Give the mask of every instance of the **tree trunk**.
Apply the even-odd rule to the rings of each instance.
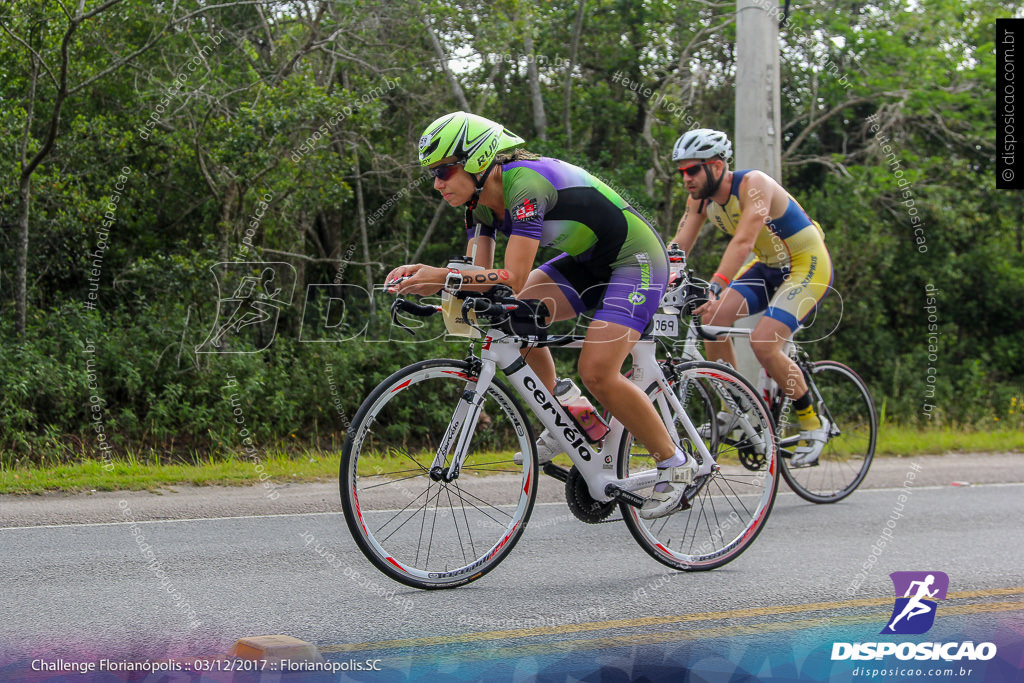
[[[222,199],[222,207],[220,220],[218,224],[219,240],[219,256],[222,261],[229,261],[231,257],[232,238],[235,232],[234,209],[238,188],[237,183],[230,179]],[[247,260],[258,261],[259,257],[254,245],[247,254]]]
[[[415,252],[409,260],[408,263],[418,263],[422,253],[428,243],[444,212],[444,209],[448,207],[447,201],[441,200],[437,206],[434,215]]]
[[[20,203],[18,216],[16,244],[16,275],[15,294],[16,328],[18,337],[24,339],[26,328],[27,302],[27,256],[29,241],[30,187],[31,176],[26,175],[21,178],[19,189],[19,199]]]
[[[567,148],[572,148],[571,105],[572,83],[572,72],[578,52],[579,41],[581,37],[586,0],[578,0],[577,11],[570,46],[569,62],[566,66],[566,71],[564,79],[563,127],[567,137]]]
[[[370,263],[370,255],[363,188],[362,184],[360,159],[357,145],[353,143],[353,150],[355,169],[355,182],[357,213],[357,219],[362,243],[364,260],[366,262],[365,271],[367,290],[370,296],[371,315],[374,309],[373,286],[373,272]]]
[[[538,139],[543,141],[547,139],[546,132],[547,124],[539,78],[539,73],[534,52],[534,44],[532,34],[531,24],[528,19],[524,35],[524,44],[527,54],[527,69],[535,132]]]
[[[40,148],[31,159],[27,159],[28,142],[33,118],[37,83],[40,65],[35,54],[32,55],[32,71],[30,83],[29,104],[20,154],[21,168],[19,187],[19,197],[22,203],[19,208],[18,231],[16,250],[16,330],[19,338],[24,338],[26,326],[27,308],[27,256],[29,240],[30,192],[31,176],[53,148],[58,133],[62,106],[68,95],[69,54],[71,39],[83,17],[81,5],[77,17],[69,22],[61,43],[61,63],[53,106],[46,135]],[[106,5],[93,11],[95,14],[110,5]]]
[[[448,80],[456,101],[462,110],[467,112],[471,111],[467,100],[459,82],[448,66],[446,53],[439,39],[426,18],[421,13],[420,17],[422,25],[426,28],[427,33],[440,65]]]

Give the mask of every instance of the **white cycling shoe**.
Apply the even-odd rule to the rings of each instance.
[[[554,438],[546,428],[538,438],[536,442],[538,465],[543,465],[552,461],[554,457],[563,453],[561,446],[557,445]],[[523,464],[523,455],[521,451],[515,453],[512,459],[514,464],[519,465]]]
[[[820,416],[821,428],[801,431],[797,447],[789,463],[791,467],[805,467],[816,465],[829,436],[830,424],[826,417]]]
[[[656,519],[672,513],[687,506],[684,494],[686,489],[693,481],[698,469],[698,464],[693,456],[687,456],[687,462],[680,466],[658,469],[658,477],[655,489],[640,509],[639,516],[644,519]],[[660,484],[667,484],[660,493],[657,489]]]

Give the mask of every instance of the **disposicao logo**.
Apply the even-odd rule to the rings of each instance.
[[[895,601],[892,613],[880,635],[914,635],[926,633],[934,624],[937,608],[937,600],[946,600],[950,580],[945,573],[937,571],[914,572],[903,571],[890,573],[895,589]],[[933,660],[953,661],[965,659],[971,661],[992,659],[997,653],[996,645],[990,642],[976,644],[971,641],[959,642],[902,642],[881,642],[833,643],[831,660],[878,660],[894,655],[900,660]]]
[[[880,633],[908,635],[925,633],[933,626],[936,614],[937,604],[934,600],[945,600],[948,590],[949,580],[946,574],[938,571],[922,572],[903,571],[890,573],[894,586],[896,598],[893,611],[888,624]]]

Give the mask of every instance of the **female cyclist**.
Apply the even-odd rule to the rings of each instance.
[[[623,362],[658,308],[667,283],[668,265],[665,247],[657,233],[632,207],[602,182],[579,167],[555,159],[538,157],[520,149],[502,155],[525,141],[499,124],[469,113],[455,111],[429,124],[419,141],[419,160],[434,179],[434,187],[452,207],[465,206],[469,243],[467,251],[484,270],[462,272],[463,287],[483,292],[499,282],[510,286],[519,297],[544,300],[555,322],[596,309],[588,326],[577,369],[585,386],[647,449],[658,462],[658,483],[639,514],[646,519],[665,516],[685,505],[684,492],[698,466],[694,459],[675,446],[654,408],[642,391],[620,374]],[[449,269],[412,263],[391,270],[387,282],[407,277],[390,289],[400,294],[433,295],[444,285]],[[557,379],[551,352],[544,347],[525,355],[527,362],[551,392]],[[545,430],[537,441],[540,463],[548,462],[561,450]],[[508,236],[503,269],[493,269],[495,239],[498,231]],[[534,269],[538,248],[543,245],[564,253]],[[479,222],[484,226],[478,237],[472,227]]]

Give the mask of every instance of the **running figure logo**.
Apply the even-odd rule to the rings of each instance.
[[[212,330],[205,341],[195,347],[196,353],[254,353],[270,346],[274,339],[280,311],[291,303],[296,278],[294,266],[283,262],[222,262],[210,267],[216,279],[219,292],[217,316]],[[249,344],[231,344],[240,341],[243,336]],[[224,292],[231,292],[230,296],[224,296]]]
[[[922,572],[903,571],[890,574],[894,586],[896,598],[893,611],[888,624],[880,634],[923,634],[933,626],[937,607],[935,600],[945,600],[948,590],[949,580],[946,574],[938,571]]]

